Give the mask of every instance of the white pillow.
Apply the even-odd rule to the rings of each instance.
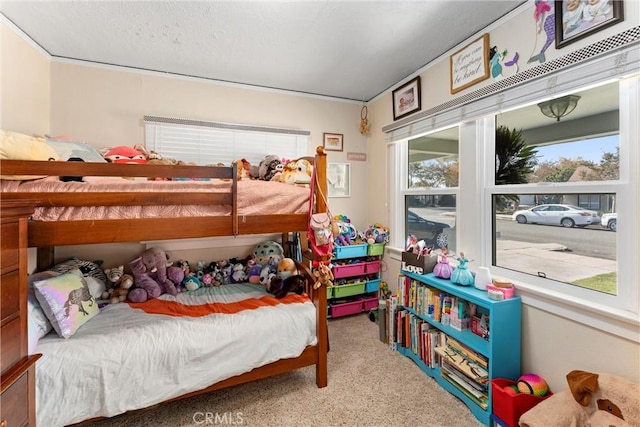
[[[48,139],[44,142],[53,149],[62,160],[67,161],[73,157],[80,158],[86,162],[99,162],[106,163],[107,161],[96,149],[82,142],[64,140]]]
[[[96,300],[90,293],[88,285],[80,270],[75,269],[64,274],[34,283],[35,295],[55,331],[63,338],[70,338],[85,323],[99,313],[99,309]]]

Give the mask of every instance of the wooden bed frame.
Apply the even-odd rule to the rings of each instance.
[[[221,167],[158,165],[143,165],[72,162],[50,162],[11,160],[1,160],[0,169],[3,175],[30,175],[37,171],[38,176],[92,176],[214,178],[227,179],[231,181],[229,193],[170,193],[158,192],[148,193],[120,192],[98,193],[23,193],[1,192],[0,202],[11,200],[36,200],[36,206],[124,206],[181,205],[231,205],[231,215],[214,217],[169,218],[110,219],[75,221],[28,221],[28,246],[38,248],[37,270],[43,270],[53,265],[55,246],[176,239],[205,237],[276,233],[282,233],[284,239],[290,232],[300,232],[305,237],[308,224],[308,213],[296,214],[239,216],[237,206],[237,167]],[[315,304],[317,313],[317,344],[306,348],[299,357],[277,361],[212,385],[205,389],[172,399],[176,400],[264,378],[308,366],[316,365],[316,387],[325,387],[327,383],[327,358],[328,346],[326,289],[313,290],[313,277],[306,266],[300,264],[300,268],[307,277],[307,292]],[[305,158],[314,163],[317,176],[316,193],[321,190],[326,196],[326,155],[323,147],[317,147],[315,157]],[[326,212],[325,197],[315,197],[316,212]],[[311,258],[307,250],[305,258]]]

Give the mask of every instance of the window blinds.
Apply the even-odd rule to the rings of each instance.
[[[228,166],[234,160],[243,158],[256,165],[268,154],[275,154],[282,158],[293,159],[307,155],[308,143],[310,132],[306,131],[210,122],[149,116],[144,116],[145,126],[145,143],[147,150],[153,150],[165,157],[203,165],[222,163]]]

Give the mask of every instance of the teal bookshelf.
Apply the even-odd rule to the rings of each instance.
[[[436,277],[431,273],[423,275],[401,271],[401,275],[412,280],[414,288],[423,287],[437,293],[455,297],[458,301],[477,305],[477,312],[488,316],[489,335],[485,338],[472,332],[471,328],[460,330],[442,322],[426,310],[424,306],[416,303],[417,295],[406,305],[402,304],[406,301],[398,300],[398,309],[406,311],[413,322],[426,322],[432,330],[436,330],[461,344],[482,359],[486,359],[487,370],[486,395],[486,405],[481,404],[461,386],[443,376],[447,372],[437,362],[431,367],[426,364],[417,353],[412,341],[412,348],[407,348],[398,343],[396,348],[398,352],[411,359],[427,375],[431,376],[442,387],[465,403],[477,419],[487,426],[491,426],[492,400],[490,382],[495,378],[517,380],[521,373],[521,301],[519,297],[514,297],[504,300],[493,300],[488,297],[487,292],[471,287],[460,286]]]

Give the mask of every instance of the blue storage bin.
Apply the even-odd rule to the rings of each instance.
[[[359,257],[363,257],[367,255],[367,250],[368,244],[362,244],[360,245],[336,246],[334,249],[336,259],[352,258]]]
[[[381,280],[382,279],[377,279],[373,280],[369,280],[365,282],[365,293],[376,292],[378,292]]]

